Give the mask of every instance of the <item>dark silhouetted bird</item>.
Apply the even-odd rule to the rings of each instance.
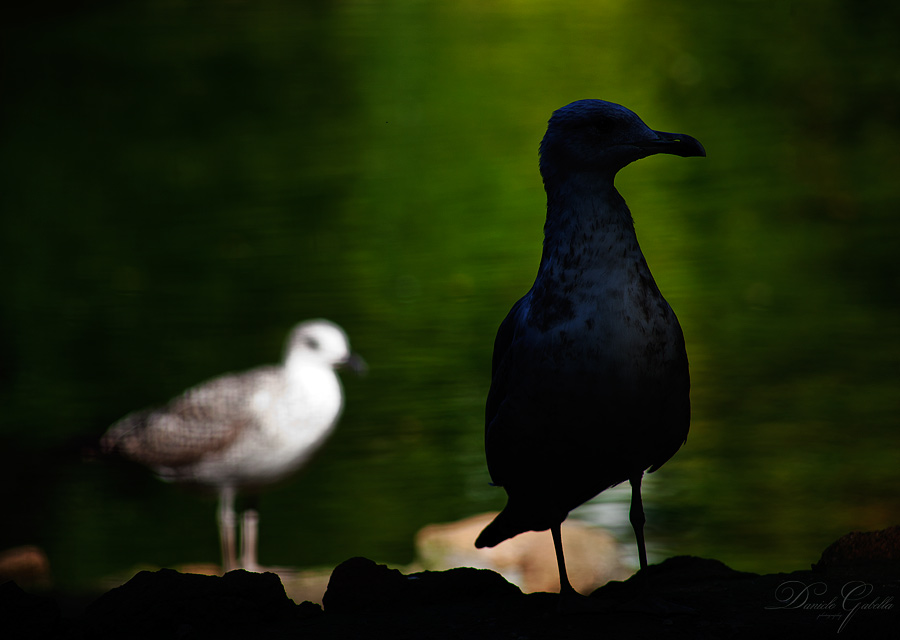
[[[282,479],[299,469],[324,442],[336,425],[343,408],[343,390],[334,369],[346,364],[360,371],[365,363],[350,351],[347,336],[339,326],[326,320],[310,320],[297,325],[290,334],[283,364],[222,376],[186,391],[161,408],[133,412],[111,427],[101,440],[101,448],[149,466],[163,480],[215,489],[219,496],[218,520],[224,571],[237,568],[235,496],[238,489],[251,492]],[[257,571],[257,538],[258,514],[255,508],[243,512],[240,567]]]
[[[606,489],[627,480],[632,485],[631,521],[637,541],[641,568],[647,567],[640,488],[644,471],[655,471],[674,455],[687,439],[690,419],[689,376],[683,333],[674,313],[658,289],[639,246],[630,211],[613,184],[617,172],[631,162],[657,153],[705,157],[703,145],[688,135],[652,131],[635,113],[619,105],[599,100],[579,100],[554,112],[540,146],[540,169],[548,199],[543,253],[532,289],[514,305],[498,330],[493,351],[492,381],[486,405],[486,458],[492,480],[509,494],[506,507],[478,536],[476,547],[490,547],[527,530],[551,530],[559,567],[561,596],[575,594],[566,575],[559,527],[570,511]]]

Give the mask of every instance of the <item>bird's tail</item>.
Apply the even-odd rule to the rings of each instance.
[[[539,523],[524,517],[508,504],[482,531],[474,543],[476,548],[492,547],[523,532],[532,530],[539,531],[548,529],[552,523]]]
[[[507,512],[504,510],[493,519],[481,532],[475,542],[475,548],[493,547],[514,535],[508,533],[509,528],[503,515]]]

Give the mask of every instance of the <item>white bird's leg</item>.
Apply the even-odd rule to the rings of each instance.
[[[241,554],[241,560],[242,568],[248,571],[257,572],[260,570],[257,560],[259,514],[256,505],[256,500],[254,499],[249,507],[245,509],[242,515]]]
[[[218,521],[221,547],[223,562],[223,572],[226,573],[237,568],[237,561],[235,545],[236,523],[236,518],[234,506],[235,500],[235,489],[229,486],[221,487],[219,498]]]
[[[634,531],[638,548],[640,567],[642,569],[646,569],[648,565],[645,543],[644,532],[645,517],[641,497],[641,484],[643,472],[630,478],[629,480],[632,487],[632,497],[630,511],[630,521]]]

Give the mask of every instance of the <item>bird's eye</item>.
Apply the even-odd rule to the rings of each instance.
[[[306,336],[304,339],[304,344],[308,347],[313,350],[318,350],[320,346],[319,341],[312,337]]]

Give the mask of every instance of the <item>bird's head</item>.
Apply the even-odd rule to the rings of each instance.
[[[547,131],[540,145],[540,170],[545,182],[573,173],[588,172],[612,177],[619,170],[633,161],[658,153],[664,153],[682,156],[705,156],[706,152],[700,142],[688,135],[656,131],[649,128],[634,112],[617,104],[595,99],[584,99],[569,104],[555,111],[549,121]]]
[[[366,366],[362,358],[357,354],[351,352],[348,338],[343,330],[336,324],[327,320],[319,319],[302,322],[293,329],[288,340],[287,357],[308,362],[316,362],[332,368],[348,367],[359,373],[365,372]]]

